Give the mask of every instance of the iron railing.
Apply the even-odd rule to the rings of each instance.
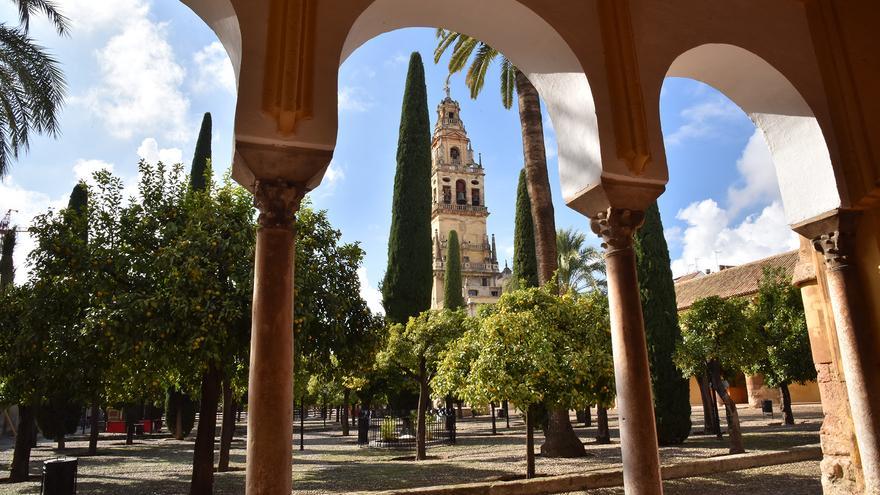
[[[415,449],[416,445],[417,411],[410,411],[393,414],[380,411],[362,411],[358,426],[358,446],[364,446],[388,448]],[[427,411],[426,418],[426,445],[450,445],[456,443],[456,418],[455,411],[447,411],[441,408]]]

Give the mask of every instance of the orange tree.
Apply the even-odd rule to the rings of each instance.
[[[609,407],[614,399],[613,363],[606,296],[598,290],[579,297],[571,292],[558,296],[559,288],[551,282],[543,287],[522,289],[504,294],[493,308],[484,311],[479,324],[470,328],[443,353],[433,385],[437,394],[455,393],[472,403],[498,402],[509,399],[526,412],[527,434],[527,477],[535,476],[533,437],[535,406],[545,403],[549,406],[567,410],[593,404]]]
[[[728,392],[728,383],[723,377],[731,378],[735,374],[746,370],[758,360],[761,354],[761,341],[746,313],[747,302],[737,298],[724,299],[714,296],[696,300],[682,316],[681,321],[682,339],[677,346],[673,360],[686,377],[707,375],[713,387],[724,403],[729,420],[730,446],[730,454],[744,452],[737,409]]]
[[[782,268],[765,268],[761,279],[757,296],[750,306],[748,312],[763,343],[760,347],[767,350],[749,371],[762,374],[767,385],[771,387],[779,387],[782,395],[782,408],[785,424],[794,424],[790,393],[788,387],[791,383],[802,383],[816,379],[816,370],[813,363],[805,314],[800,290],[791,283],[791,277],[786,275]]]
[[[417,417],[416,460],[426,460],[426,411],[430,397],[430,389],[431,381],[437,373],[442,356],[451,342],[460,337],[467,327],[474,326],[475,320],[467,316],[464,310],[454,310],[444,309],[425,311],[409,319],[406,325],[394,324],[389,327],[386,345],[377,355],[377,362],[392,373],[400,374],[418,385],[419,393]],[[444,396],[455,391],[451,389],[446,389],[438,394]]]

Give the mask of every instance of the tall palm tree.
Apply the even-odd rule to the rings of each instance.
[[[597,248],[586,244],[586,238],[585,234],[574,229],[559,229],[556,236],[558,259],[558,267],[557,276],[562,287],[580,293],[591,291],[605,291],[607,284],[605,278],[605,265],[603,256]]]
[[[484,86],[485,77],[490,66],[496,59],[500,59],[501,69],[500,86],[502,103],[506,109],[512,108],[514,91],[517,96],[522,136],[527,185],[530,198],[535,236],[535,249],[538,268],[538,282],[542,285],[552,280],[557,269],[557,254],[555,220],[547,168],[541,109],[538,92],[525,75],[493,47],[467,35],[439,28],[436,33],[438,43],[434,55],[435,64],[439,62],[445,52],[452,46],[452,52],[448,67],[450,75],[468,67],[465,80],[472,98],[476,98]],[[545,442],[541,448],[541,454],[552,457],[573,457],[585,455],[585,449],[571,427],[568,410],[553,409],[549,411],[545,429]]]
[[[17,159],[20,152],[28,150],[31,131],[56,137],[59,131],[57,116],[61,107],[66,89],[66,84],[59,63],[42,47],[36,44],[27,34],[32,14],[43,14],[52,22],[59,35],[66,35],[68,31],[68,20],[56,8],[51,0],[12,0],[18,5],[19,25],[14,27],[0,22],[0,178],[7,173],[12,159]]]
[[[451,56],[448,67],[451,74],[467,69],[465,82],[470,91],[471,98],[476,98],[483,88],[488,69],[497,58],[501,61],[500,92],[503,106],[509,110],[512,106],[515,92],[518,98],[518,106],[521,125],[525,167],[534,223],[539,284],[543,284],[551,280],[557,268],[556,237],[554,211],[548,176],[541,109],[538,92],[525,75],[506,58],[491,46],[467,35],[440,28],[436,33],[438,44],[434,53],[435,64],[439,62],[445,52],[451,47]]]

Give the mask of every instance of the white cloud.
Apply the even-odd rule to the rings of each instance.
[[[718,97],[712,100],[703,102],[685,109],[680,114],[685,122],[673,132],[665,136],[665,142],[668,147],[678,145],[687,140],[714,135],[718,132],[717,126],[718,122],[728,120],[743,113],[741,109],[727,99]]]
[[[384,313],[384,309],[382,305],[382,299],[381,292],[376,288],[371,285],[368,279],[367,271],[365,267],[359,267],[357,271],[360,283],[360,295],[366,302],[368,306],[373,313]]]
[[[148,6],[143,0],[59,0],[55,3],[61,12],[70,19],[74,36],[79,32],[91,33],[96,30],[111,27],[115,27],[126,20],[135,17],[147,16]]]
[[[68,199],[66,195],[54,199],[42,192],[28,190],[15,183],[12,178],[7,176],[0,183],[0,215],[5,215],[7,211],[12,210],[11,225],[23,229],[29,227],[37,215],[45,213],[49,208],[59,209],[66,207]],[[35,246],[35,240],[26,232],[19,232],[17,236],[15,252],[14,251],[15,279],[16,283],[21,284],[27,280],[28,272],[26,261],[28,255]]]
[[[102,160],[94,159],[80,159],[75,162],[73,169],[74,175],[77,182],[83,180],[91,184],[92,182],[92,177],[95,172],[102,170],[114,171],[114,164],[106,162]]]
[[[233,67],[225,49],[219,41],[215,41],[194,54],[193,58],[197,69],[197,74],[193,86],[194,90],[201,93],[207,92],[219,87],[231,94],[236,94],[236,82]]]
[[[325,174],[321,185],[327,186],[329,188],[333,188],[341,181],[345,178],[345,171],[341,166],[337,165],[335,161],[331,161]]]
[[[345,169],[334,161],[331,161],[324,175],[320,185],[316,189],[309,193],[310,198],[319,200],[327,198],[333,195],[338,184],[345,179]]]
[[[182,155],[182,150],[175,148],[159,148],[158,141],[154,138],[150,137],[143,140],[137,150],[138,156],[148,162],[153,163],[161,162],[167,165],[177,164],[183,162]]]
[[[717,264],[737,265],[796,248],[799,240],[786,222],[781,202],[774,201],[757,214],[748,216],[739,225],[730,225],[732,216],[712,199],[707,199],[702,201],[693,203],[678,212],[677,218],[687,223],[681,238],[683,247],[681,257],[672,262],[673,275],[678,276],[700,269],[717,269]]]
[[[781,199],[777,178],[769,148],[760,129],[756,129],[743,151],[736,165],[745,182],[741,187],[731,186],[728,190],[728,206],[729,214],[733,216],[740,211],[753,205]]]
[[[363,112],[367,111],[375,106],[375,101],[371,95],[363,88],[352,86],[342,86],[338,92],[338,107],[340,111]]]
[[[164,138],[180,142],[188,140],[192,130],[187,121],[187,115],[190,104],[189,99],[180,91],[186,72],[177,62],[168,38],[167,24],[151,22],[146,8],[137,8],[118,21],[119,29],[96,54],[101,80],[81,97],[71,98],[71,102],[81,104],[97,118],[101,120],[111,135],[118,138],[129,139],[135,132],[146,133],[161,133]]]
[[[396,53],[395,55],[384,61],[384,65],[391,67],[392,66],[397,66],[402,65],[408,63],[410,57],[402,53]]]

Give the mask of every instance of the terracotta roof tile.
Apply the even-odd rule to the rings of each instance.
[[[798,251],[794,250],[699,277],[681,280],[675,283],[675,287],[678,312],[688,309],[696,300],[711,296],[718,296],[723,298],[747,296],[756,293],[765,267],[783,267],[787,276],[791,276],[798,261]]]

